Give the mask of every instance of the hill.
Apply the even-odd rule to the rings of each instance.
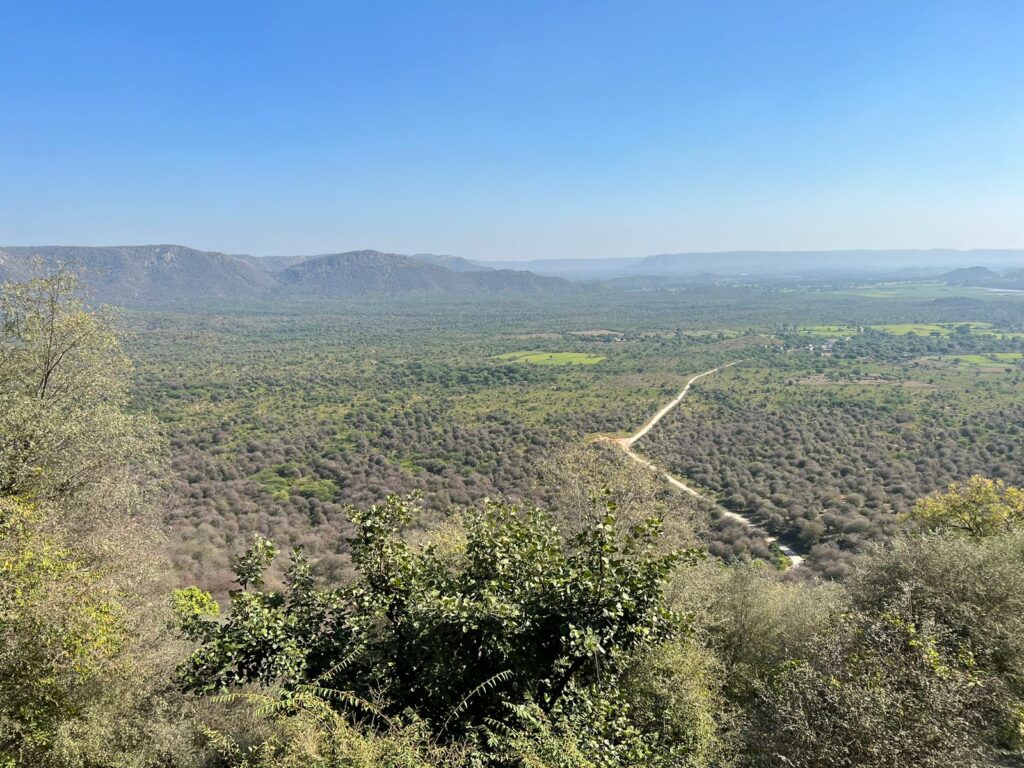
[[[322,256],[308,259],[285,270],[279,276],[282,292],[291,296],[334,297],[392,293],[448,293],[471,292],[530,294],[572,290],[571,284],[559,278],[544,277],[528,272],[505,270],[456,271],[408,256],[365,250]]]
[[[492,268],[468,259],[456,256],[425,253],[420,253],[411,255],[413,259],[445,268],[457,272],[467,272],[488,271]]]
[[[973,267],[969,268],[959,269],[941,275],[940,279],[951,285],[984,287],[996,290],[1009,290],[1013,291],[1024,289],[1024,270],[1019,269],[996,272],[984,267]]]
[[[546,259],[518,262],[485,262],[490,266],[526,269],[541,275],[556,276],[576,281],[604,280],[635,277],[688,277],[710,273],[720,276],[798,277],[814,275],[858,275],[866,273],[905,277],[911,279],[933,277],[943,271],[977,264],[1000,269],[1024,267],[1024,250],[973,250],[934,249],[930,250],[854,250],[694,252],[658,254],[640,258],[570,259]]]
[[[976,267],[961,268],[950,271],[939,276],[939,278],[949,284],[958,285],[981,285],[999,277],[998,273],[985,267],[975,266]]]
[[[25,279],[35,274],[34,262],[39,259],[48,264],[70,263],[78,267],[89,290],[101,302],[126,305],[180,304],[198,300],[244,301],[281,296],[331,298],[363,295],[475,293],[525,295],[576,290],[568,281],[512,270],[493,270],[459,257],[422,254],[411,256],[368,250],[318,256],[273,256],[263,257],[207,252],[176,245],[149,245],[104,247],[44,246],[0,248],[0,282]]]
[[[0,281],[23,279],[32,273],[32,260],[40,259],[49,264],[69,262],[78,266],[90,291],[101,301],[128,305],[139,304],[172,303],[196,299],[250,299],[264,295],[275,287],[276,282],[272,276],[238,257],[221,253],[200,251],[177,245],[147,245],[104,247],[54,246],[0,248]]]

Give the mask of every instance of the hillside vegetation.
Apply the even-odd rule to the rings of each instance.
[[[106,247],[71,247],[57,246],[0,248],[0,280],[24,280],[38,273],[37,261],[52,266],[73,262],[81,272],[96,299],[129,306],[166,305],[218,300],[232,303],[260,298],[346,297],[379,294],[497,294],[524,295],[566,292],[574,289],[566,280],[513,270],[489,270],[462,259],[421,254],[412,257],[369,250],[310,257],[252,257],[200,251],[176,245]]]
[[[33,768],[340,768],[351,766],[750,767],[1001,766],[1024,760],[1024,493],[1012,478],[1018,434],[994,422],[973,432],[975,415],[1012,407],[1021,372],[928,361],[933,357],[1007,353],[1018,341],[1014,307],[994,298],[984,321],[961,308],[881,305],[869,298],[804,297],[801,314],[820,325],[895,323],[988,322],[988,329],[922,337],[867,330],[839,343],[813,340],[790,323],[791,295],[710,293],[691,299],[684,325],[677,296],[654,298],[641,317],[632,298],[604,307],[502,304],[447,308],[411,303],[267,313],[261,307],[222,314],[132,313],[119,320],[77,299],[74,276],[60,272],[3,288],[0,333],[0,765]],[[671,439],[693,407],[751,418],[747,405],[762,408],[761,434],[810,389],[818,410],[852,401],[871,405],[911,431],[956,423],[950,441],[987,440],[993,451],[943,452],[915,487],[854,499],[848,477],[870,487],[878,438],[866,426],[841,439],[868,447],[863,466],[826,457],[813,442],[833,420],[786,431],[817,462],[816,481],[835,484],[843,504],[827,511],[825,534],[843,556],[794,570],[716,517],[589,436],[633,431],[677,391],[680,375],[738,359],[737,364],[709,378],[645,437],[683,472],[690,441]],[[601,356],[597,364],[535,365],[499,357],[520,352]],[[772,497],[750,512],[783,531],[795,507]],[[774,328],[717,327],[713,320],[748,312],[779,318]],[[775,465],[795,478],[808,466],[783,455]],[[858,515],[880,530],[852,539]],[[123,348],[116,322],[136,330]],[[895,450],[927,452],[934,438]],[[806,346],[831,343],[826,358]]]

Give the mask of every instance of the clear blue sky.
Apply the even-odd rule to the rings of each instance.
[[[433,251],[487,259],[635,255],[692,250],[876,247],[1024,247],[1024,2],[901,0],[530,2],[215,2],[63,2],[0,0],[0,244],[104,244],[172,242],[235,253],[319,253],[368,247],[402,252]]]

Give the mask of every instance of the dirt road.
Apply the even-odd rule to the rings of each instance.
[[[741,514],[728,510],[712,498],[701,493],[632,450],[633,445],[651,430],[655,425],[684,399],[695,381],[736,364],[741,361],[735,361],[692,376],[677,396],[659,411],[635,433],[628,437],[610,439],[619,445],[631,459],[661,474],[673,486],[714,506],[721,514],[763,534],[768,542],[774,542],[783,554],[790,559],[791,567],[801,567],[804,557],[769,533],[761,524]]]

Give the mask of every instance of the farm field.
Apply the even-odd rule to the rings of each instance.
[[[876,299],[895,299],[930,300],[957,297],[978,298],[992,295],[991,291],[982,287],[960,286],[953,286],[939,282],[909,282],[905,283],[887,283],[836,290],[835,294],[842,295]]]
[[[527,351],[525,352],[515,352],[498,355],[495,359],[519,363],[525,363],[537,365],[594,365],[603,361],[605,357],[588,353],[576,352],[559,352]]]
[[[816,335],[843,335],[861,333],[866,329],[894,335],[948,336],[956,332],[960,329],[969,329],[971,333],[996,335],[1013,334],[1013,332],[1001,332],[993,331],[990,323],[979,322],[969,323],[903,323],[875,324],[864,326],[819,325],[801,326],[800,330],[805,333]]]
[[[994,352],[986,354],[967,354],[938,356],[930,358],[924,358],[924,362],[931,364],[948,365],[964,365],[993,370],[1004,370],[1015,365],[1019,365],[1024,358],[1024,354],[1017,352]]]

